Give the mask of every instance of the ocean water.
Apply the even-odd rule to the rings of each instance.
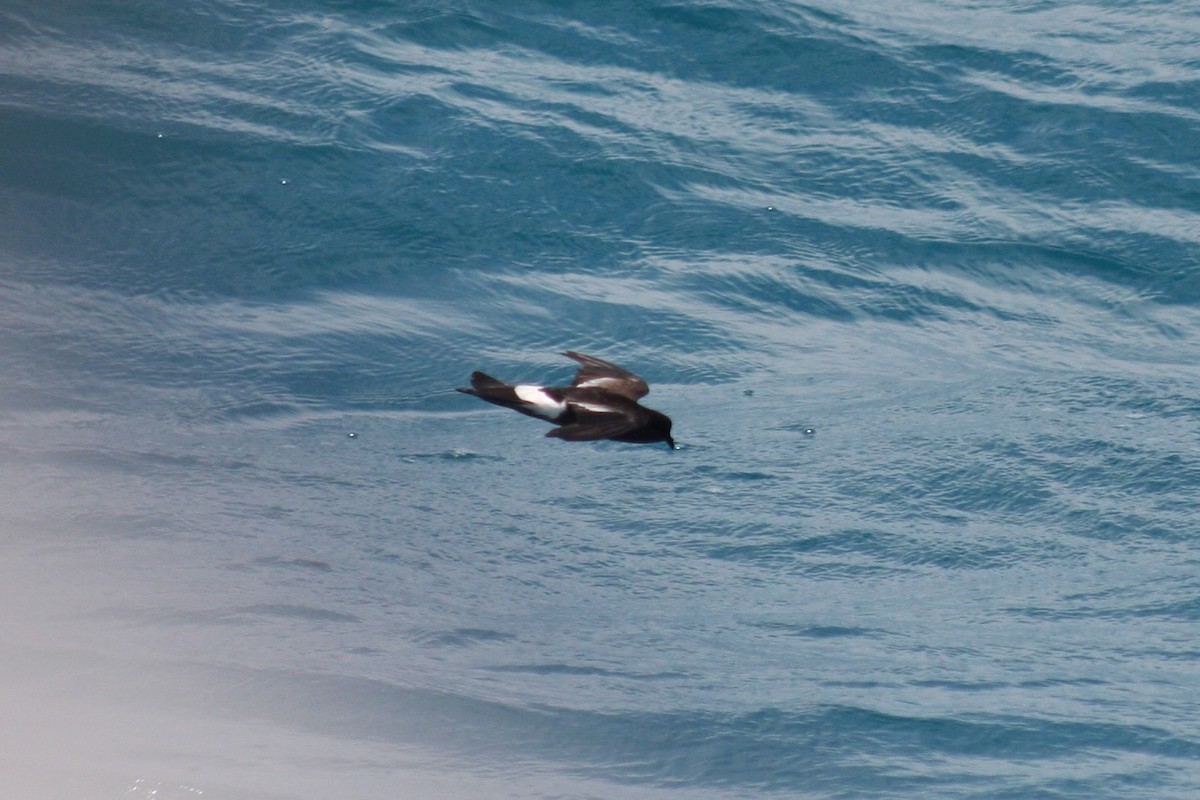
[[[162,0],[8,2],[0,10],[0,471],[0,788],[5,798],[245,800],[319,798],[1155,798],[1200,798],[1200,10],[1186,2],[917,0],[903,4],[729,0],[629,3]],[[511,380],[567,382],[569,348],[620,362],[651,382],[647,404],[673,416],[679,448],[546,440],[543,424],[454,392],[476,368]]]

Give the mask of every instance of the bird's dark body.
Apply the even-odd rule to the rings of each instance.
[[[649,388],[641,378],[607,361],[569,351],[563,354],[581,363],[580,369],[570,387],[545,387],[529,384],[508,384],[479,371],[471,373],[471,387],[461,387],[458,391],[474,395],[488,402],[558,425],[546,435],[570,441],[609,440],[631,443],[648,443],[664,441],[673,449],[674,442],[670,434],[672,422],[666,415],[640,405],[638,399],[648,393]]]

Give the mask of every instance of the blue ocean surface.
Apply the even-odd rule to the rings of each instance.
[[[1191,2],[654,0],[639,2],[272,0],[8,0],[0,10],[0,704],[0,794],[9,799],[571,798],[1188,799],[1200,794],[1200,10]],[[622,363],[652,385],[646,404],[672,416],[677,447],[547,440],[547,425],[455,392],[477,368],[504,379],[564,385],[574,373],[566,349]]]

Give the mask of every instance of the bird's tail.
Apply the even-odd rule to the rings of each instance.
[[[479,371],[474,371],[471,376],[471,387],[459,387],[457,391],[464,393],[486,398],[490,394],[494,395],[496,390],[509,388],[509,385],[502,381]]]

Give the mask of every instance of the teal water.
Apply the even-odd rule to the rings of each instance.
[[[1192,798],[1200,794],[1200,349],[1200,13],[1186,3],[999,4],[926,0],[895,9],[843,2],[581,3],[195,2],[17,3],[0,9],[0,495],[1,713],[16,736],[0,759],[6,797],[129,798]],[[573,373],[566,348],[618,361],[651,382],[647,404],[673,416],[679,448],[547,441],[544,425],[453,392],[477,368],[507,379],[561,383]]]

